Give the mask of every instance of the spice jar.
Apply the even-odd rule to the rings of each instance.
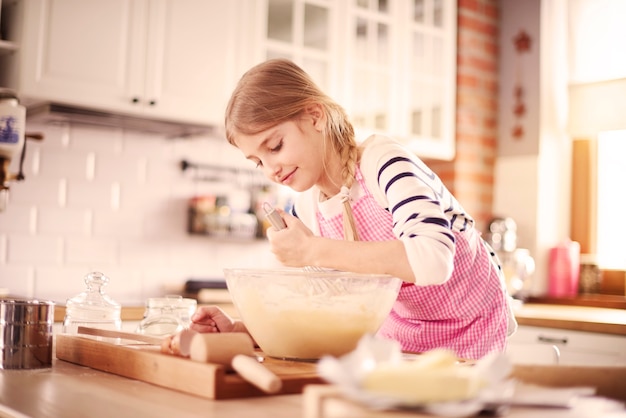
[[[595,254],[581,254],[580,259],[579,293],[584,294],[592,294],[599,293],[601,285],[602,277],[596,258],[597,258]]]

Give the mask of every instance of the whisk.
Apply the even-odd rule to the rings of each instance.
[[[326,293],[333,294],[344,294],[345,290],[341,285],[332,280],[326,280],[323,278],[318,278],[312,277],[310,280],[314,294]],[[280,230],[286,228],[286,224],[278,212],[266,201],[263,205],[266,217],[275,229]],[[332,272],[337,270],[314,266],[305,266],[301,269],[306,272],[319,273]]]

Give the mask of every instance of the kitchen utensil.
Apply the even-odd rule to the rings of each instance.
[[[234,370],[247,381],[267,393],[276,393],[281,389],[282,383],[279,377],[259,363],[254,353],[254,345],[252,339],[246,333],[205,333],[197,334],[192,338],[190,348],[190,358],[195,361],[220,364]]]
[[[383,323],[392,308],[402,283],[400,279],[385,275],[361,274],[337,271],[307,272],[300,269],[224,269],[225,278],[236,309],[251,335],[266,355],[278,358],[314,361],[325,355],[342,355],[354,349],[359,339],[366,333],[375,333]],[[340,291],[329,291],[327,287],[320,290],[319,283],[326,283]]]
[[[54,303],[49,301],[16,299],[0,299],[0,369],[29,369],[50,367],[52,363],[53,330],[54,312]]]
[[[280,215],[272,206],[269,202],[263,202],[263,209],[265,212],[267,219],[276,230],[280,230],[286,228],[286,224]]]
[[[78,326],[84,326],[107,329],[118,330],[121,328],[121,305],[113,300],[105,293],[103,288],[108,284],[109,278],[100,272],[93,272],[88,274],[84,277],[84,281],[87,287],[87,290],[68,300],[66,306],[66,313],[63,324],[63,333],[76,333]]]
[[[278,212],[266,201],[263,205],[263,209],[268,220],[276,230],[280,230],[286,228],[287,226],[285,222]],[[329,289],[337,292],[341,292],[341,289],[333,289],[332,284],[329,288],[329,283],[321,283],[316,280],[310,284],[317,288],[318,293],[324,292]],[[313,266],[304,266],[303,269],[305,271],[320,272],[329,270],[321,267]]]
[[[197,333],[191,339],[189,346],[184,349],[185,358],[188,350],[190,359],[197,362],[220,364],[228,369],[236,371],[243,379],[269,394],[276,393],[281,389],[282,383],[279,377],[261,364],[254,352],[254,345],[252,339],[246,333]],[[84,327],[78,327],[77,333],[102,337],[117,338],[145,342],[152,345],[161,345],[164,338],[127,332]],[[188,330],[184,332],[194,333]],[[183,350],[181,345],[181,355]]]
[[[163,354],[153,346],[138,344],[125,344],[123,339],[118,345],[76,335],[59,334],[55,337],[56,357],[61,361],[65,361],[167,388],[173,390],[207,399],[229,399],[264,396],[269,395],[247,381],[235,373],[228,373],[224,366],[211,363],[196,362],[187,358]],[[265,357],[263,364],[282,379],[282,387],[278,394],[294,394],[301,393],[305,385],[322,382],[316,371],[315,365],[311,363],[277,360]]]

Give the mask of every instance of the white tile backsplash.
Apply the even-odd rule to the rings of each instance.
[[[25,181],[12,183],[8,206],[0,215],[0,288],[7,288],[12,294],[64,302],[85,289],[84,275],[97,269],[110,277],[106,290],[113,298],[123,303],[142,303],[149,297],[161,296],[183,286],[186,280],[223,277],[223,269],[230,267],[268,267],[277,265],[265,240],[244,242],[187,235],[187,200],[196,194],[213,193],[233,193],[237,185],[194,180],[193,174],[180,170],[180,160],[185,159],[198,163],[245,168],[254,168],[223,138],[170,139],[138,132],[80,126],[27,124],[28,131],[42,131],[46,137],[40,142],[29,141],[25,163]],[[19,158],[13,158],[10,171],[17,172]]]
[[[103,128],[79,126],[68,126],[69,136],[68,146],[73,152],[82,151],[95,153],[102,156],[107,155],[119,155],[123,147],[124,131],[120,129]]]
[[[90,210],[54,207],[40,206],[37,212],[36,232],[44,235],[57,234],[61,234],[69,236],[87,236],[91,235],[92,223],[92,214]]]
[[[10,187],[9,201],[9,205],[15,204],[22,205],[32,205],[35,201],[37,205],[46,205],[59,207],[62,198],[65,194],[63,190],[66,179],[56,178],[43,178],[40,176],[32,176],[26,175],[25,181],[19,182],[13,182]],[[15,172],[15,168],[12,172]]]
[[[89,152],[82,150],[77,151],[67,148],[54,150],[49,148],[41,151],[39,159],[39,168],[37,176],[45,178],[58,178],[87,179],[87,165]]]
[[[116,186],[114,182],[105,182],[89,181],[84,178],[76,178],[68,177],[67,182],[65,201],[65,206],[69,208],[86,209],[108,208],[112,209],[114,206],[113,194]]]
[[[60,235],[30,235],[8,234],[6,238],[6,245],[7,249],[6,262],[10,264],[31,264],[33,259],[45,264],[56,264],[60,265],[63,261],[63,251],[64,241]]]
[[[5,208],[4,216],[0,214],[0,230],[3,233],[16,233],[29,234],[35,232],[36,218],[37,215],[35,206],[26,204],[13,203]]]
[[[34,267],[28,265],[6,264],[5,260],[2,260],[2,264],[0,264],[0,288],[10,290],[12,293],[20,295],[30,295],[34,294],[34,282]],[[0,249],[3,249],[2,240],[0,238]]]

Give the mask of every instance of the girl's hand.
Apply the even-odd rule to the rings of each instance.
[[[272,228],[267,229],[267,236],[270,243],[272,253],[274,254],[279,262],[286,266],[295,267],[302,267],[308,265],[314,265],[309,258],[309,239],[315,235],[297,218],[287,213],[280,209],[276,209],[280,214],[287,226],[285,229],[279,230]]]
[[[189,328],[200,333],[223,332],[246,332],[242,322],[233,319],[220,308],[216,306],[201,306],[194,313],[191,318],[192,323]]]

